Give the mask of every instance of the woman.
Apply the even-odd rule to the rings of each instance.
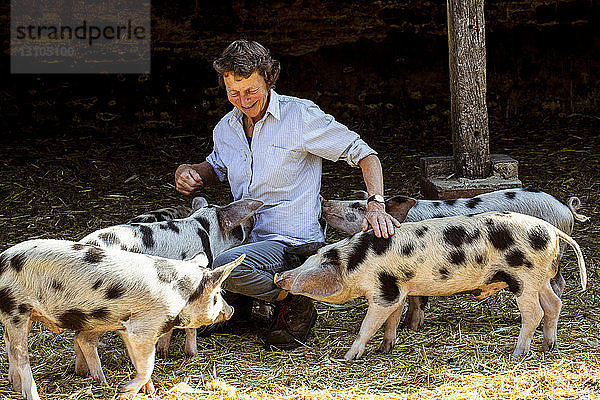
[[[214,267],[224,264],[246,252],[245,262],[234,270],[223,286],[226,290],[277,304],[275,323],[266,338],[267,343],[283,349],[296,347],[306,339],[316,319],[315,309],[308,298],[290,295],[273,284],[273,274],[284,267],[284,247],[325,240],[318,218],[320,213],[319,193],[321,185],[322,159],[334,161],[345,160],[349,165],[361,167],[369,196],[368,209],[363,225],[363,231],[372,226],[375,236],[388,238],[400,223],[385,212],[383,200],[383,182],[381,165],[376,153],[358,135],[323,112],[311,101],[277,94],[273,89],[280,72],[279,62],[273,59],[266,48],[254,41],[238,40],[230,44],[213,64],[229,100],[235,108],[223,117],[213,130],[214,149],[205,161],[198,164],[184,164],[178,167],[175,177],[177,191],[188,195],[200,187],[228,180],[234,200],[248,197],[264,201],[264,206],[256,213],[254,227],[248,244],[226,251],[214,259]]]

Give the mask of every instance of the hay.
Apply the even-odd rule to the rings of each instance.
[[[491,151],[506,153],[519,160],[520,175],[525,185],[537,187],[564,201],[574,194],[582,199],[582,213],[592,217],[590,224],[577,223],[574,235],[586,257],[590,284],[587,292],[580,292],[575,259],[570,251],[561,265],[567,283],[559,326],[557,349],[547,354],[541,353],[541,327],[535,335],[531,353],[518,363],[509,359],[519,331],[520,318],[513,296],[504,292],[479,302],[468,296],[432,299],[426,311],[426,323],[422,332],[399,331],[397,346],[389,356],[375,353],[383,332],[379,332],[368,345],[364,358],[350,363],[340,359],[353,340],[367,308],[363,299],[340,306],[317,303],[318,322],[306,345],[290,352],[265,349],[259,335],[265,323],[237,327],[233,332],[199,339],[199,353],[190,359],[184,357],[182,334],[175,334],[169,359],[157,359],[153,376],[158,399],[478,399],[515,398],[519,399],[600,398],[599,368],[600,354],[600,316],[595,312],[600,303],[599,270],[600,207],[599,203],[600,139],[590,134],[583,139],[568,132],[594,132],[585,121],[571,120],[530,127],[495,127]],[[128,137],[31,139],[27,141],[5,140],[0,149],[3,172],[0,176],[0,250],[32,237],[78,239],[95,229],[123,222],[147,210],[189,203],[190,199],[175,192],[171,178],[178,163],[197,161],[210,150],[210,140],[192,137],[147,137],[141,134]],[[99,387],[89,378],[74,376],[71,332],[55,335],[35,324],[29,338],[31,362],[38,387],[44,399],[110,399],[135,373],[119,338],[111,333],[102,338],[99,352],[110,387]],[[418,196],[418,156],[442,154],[433,149],[450,148],[448,136],[425,142],[384,138],[373,139],[384,165],[388,192]],[[353,190],[363,188],[359,171],[338,163],[325,165],[324,195],[330,197],[351,197]],[[0,352],[0,398],[21,399],[6,381],[7,361],[4,351]],[[202,192],[213,203],[226,203],[230,198],[226,185]],[[527,132],[527,142],[516,138],[514,131]],[[331,231],[331,240],[342,237]]]

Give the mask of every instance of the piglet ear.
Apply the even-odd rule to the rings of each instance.
[[[200,267],[208,267],[209,261],[207,256],[205,252],[201,251],[190,259],[187,259],[190,261],[196,264]]]
[[[400,222],[403,222],[406,218],[409,211],[417,202],[414,198],[412,198],[401,196],[394,196],[386,201],[386,212],[395,218]]]
[[[212,285],[215,288],[219,287],[223,282],[230,274],[244,259],[246,255],[242,254],[235,260],[229,263],[219,267],[210,272],[210,276],[209,278]]]
[[[264,204],[262,201],[251,199],[243,199],[231,203],[226,206],[217,208],[217,215],[222,232],[228,232],[235,227],[249,218]]]
[[[303,295],[316,298],[332,296],[338,293],[343,288],[339,281],[339,277],[333,267],[318,266],[305,271],[299,274],[294,281],[289,291],[293,294]]]
[[[203,197],[195,197],[192,201],[192,212],[194,212],[203,207],[207,206],[208,204],[207,200]]]

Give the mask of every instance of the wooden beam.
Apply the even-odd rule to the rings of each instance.
[[[486,103],[486,60],[484,0],[447,0],[448,41],[449,45],[449,69],[451,104],[451,123],[453,139],[453,148],[456,176],[471,179],[486,178],[490,173],[489,140],[488,119]]]

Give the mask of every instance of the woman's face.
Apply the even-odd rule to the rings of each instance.
[[[254,72],[247,79],[240,76],[236,76],[231,73],[223,75],[224,82],[227,93],[228,100],[238,109],[248,117],[253,119],[254,122],[258,121],[264,114],[268,105],[268,96],[269,92],[265,80],[258,72]]]

